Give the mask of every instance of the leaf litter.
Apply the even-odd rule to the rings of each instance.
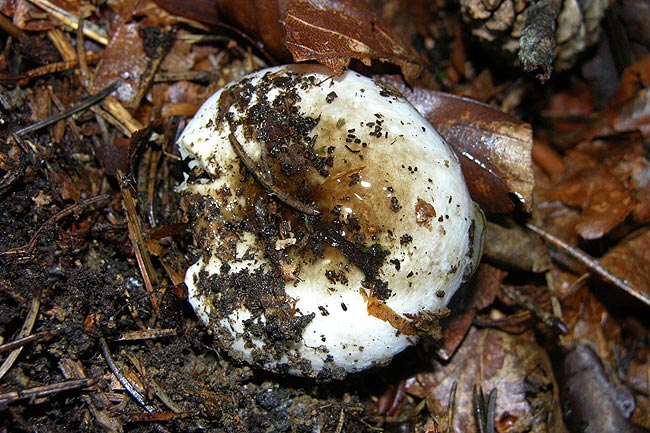
[[[0,61],[0,346],[0,431],[97,431],[437,431],[562,432],[588,425],[596,431],[648,431],[650,343],[647,314],[650,278],[649,249],[650,187],[647,47],[610,77],[619,87],[604,103],[594,96],[600,90],[576,71],[543,86],[519,72],[507,71],[463,40],[469,33],[446,6],[417,1],[359,2],[208,2],[186,2],[141,2],[105,3],[67,2],[64,9],[43,1],[1,3],[3,39]],[[172,143],[202,101],[227,82],[266,65],[293,59],[319,61],[337,72],[349,66],[381,79],[403,92],[457,150],[474,198],[489,215],[489,244],[481,268],[445,320],[442,340],[425,342],[399,355],[390,366],[338,382],[320,383],[253,370],[214,351],[209,333],[189,309],[181,276],[196,252],[174,189],[184,169]],[[643,46],[643,36],[634,34],[631,43]],[[546,242],[525,227],[538,228]],[[630,1],[625,12],[639,7]],[[527,95],[541,96],[532,104]],[[268,20],[269,12],[283,20]]]

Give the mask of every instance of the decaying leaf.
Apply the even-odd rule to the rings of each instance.
[[[591,295],[587,287],[582,287],[573,294],[563,299],[562,304],[562,316],[569,332],[563,339],[563,344],[567,347],[588,342],[604,362],[614,365],[613,346],[622,344],[620,326],[600,301],[595,297]]]
[[[504,221],[499,225],[488,220],[485,233],[484,258],[507,268],[537,273],[547,271],[551,265],[551,259],[547,248],[538,236],[520,226],[513,221]]]
[[[476,274],[469,286],[461,289],[465,292],[455,297],[450,308],[454,311],[453,315],[442,320],[443,329],[441,342],[436,352],[441,359],[447,361],[451,359],[465,337],[471,326],[477,312],[487,307],[493,303],[502,282],[506,276],[506,272],[482,262]]]
[[[328,66],[336,73],[342,73],[352,59],[357,59],[369,66],[372,60],[386,61],[400,66],[405,77],[409,80],[418,76],[422,70],[421,61],[418,56],[407,43],[399,39],[380,19],[369,7],[366,3],[353,0],[333,0],[318,2],[303,0],[287,0],[286,5],[287,14],[286,20],[287,46],[295,61],[315,60]]]
[[[145,27],[139,23],[128,23],[118,27],[114,33],[102,57],[89,90],[95,94],[119,78],[122,82],[116,92],[118,99],[126,106],[132,108],[137,107],[148,88],[165,53],[171,45],[171,35],[156,27]]]
[[[613,382],[608,376],[607,372],[598,356],[588,344],[579,344],[567,351],[560,373],[559,379],[563,384],[561,388],[563,401],[568,424],[572,429],[588,432],[615,432],[642,433],[648,431],[643,428],[633,424],[629,419],[635,407],[634,397],[630,390],[622,384]]]
[[[458,154],[472,198],[488,213],[512,213],[519,205],[524,212],[532,212],[534,183],[531,154],[533,139],[530,125],[519,120],[488,105],[466,98],[446,93],[419,88],[410,89],[403,85],[393,82],[409,101],[426,117]]]
[[[613,228],[624,221],[634,207],[629,191],[622,182],[618,179],[603,165],[598,165],[587,156],[575,153],[573,164],[554,186],[546,192],[540,190],[540,201],[546,201],[559,200],[570,206],[576,206],[582,209],[580,217],[576,225],[577,232],[584,239],[598,239],[607,233]]]
[[[222,19],[240,29],[254,41],[258,41],[258,46],[276,59],[276,61],[285,63],[293,60],[286,43],[286,36],[285,21],[287,13],[287,0],[248,0],[242,1],[216,0],[218,12],[222,15]]]
[[[221,18],[219,14],[217,2],[213,0],[192,0],[188,1],[168,0],[155,0],[156,4],[173,14],[180,17],[185,17],[200,22],[216,26],[222,24]],[[240,4],[251,3],[248,0],[240,1]]]
[[[560,125],[564,131],[553,138],[557,143],[566,146],[599,137],[606,137],[624,134],[639,134],[645,138],[650,137],[650,71],[650,55],[647,55],[624,70],[618,89],[606,107],[601,112],[586,116],[578,121],[574,117],[568,116],[568,119],[563,119],[567,113],[558,111],[550,114],[551,119],[556,125]]]
[[[439,416],[445,413],[450,391],[455,381],[457,383],[456,408],[464,408],[455,412],[451,431],[470,433],[478,432],[473,411],[465,409],[473,407],[472,398],[474,387],[479,385],[486,393],[497,387],[495,423],[500,432],[566,432],[558,402],[554,396],[557,390],[550,361],[545,351],[536,343],[532,332],[514,335],[492,329],[480,329],[472,328],[461,346],[450,362],[445,365],[436,364],[433,371],[419,374],[407,380],[405,392],[425,399],[430,412]],[[539,415],[532,418],[531,414]]]
[[[647,55],[624,70],[616,93],[593,127],[594,135],[611,135],[639,131],[644,138],[650,137],[650,55]]]
[[[547,200],[560,200],[569,205],[578,206],[583,210],[575,229],[585,239],[596,239],[601,237],[625,219],[632,209],[632,201],[626,188],[604,166],[598,166],[577,171],[562,182],[547,195]]]
[[[217,16],[204,0],[193,0],[207,16],[203,18],[184,2],[165,0],[156,1],[168,10],[205,22],[225,26],[224,22],[233,25],[259,44],[260,48],[271,55],[278,62],[289,62],[316,61],[329,67],[336,73],[341,73],[354,58],[368,66],[373,60],[392,63],[400,67],[407,81],[411,81],[421,74],[423,60],[406,40],[402,39],[377,16],[368,3],[351,0],[323,0],[319,1],[297,0],[249,0],[243,1],[217,0],[218,10],[222,16],[223,22],[215,23]]]
[[[646,228],[636,232],[620,242],[607,252],[599,262],[606,267],[614,274],[627,281],[638,290],[650,295],[650,249],[647,247],[650,243],[650,231]]]

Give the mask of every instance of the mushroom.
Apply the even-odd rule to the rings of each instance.
[[[225,86],[206,101],[178,139],[181,155],[189,161],[190,172],[179,187],[195,237],[197,255],[185,278],[191,305],[214,333],[216,345],[235,359],[267,370],[328,380],[390,362],[391,358],[424,335],[436,334],[439,319],[447,314],[446,306],[461,284],[471,277],[480,259],[484,226],[482,213],[470,199],[456,155],[427,121],[398,92],[380,82],[350,71],[338,76],[319,65],[306,64],[275,67],[255,72]]]

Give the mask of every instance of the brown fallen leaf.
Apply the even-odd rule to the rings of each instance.
[[[365,2],[353,0],[330,0],[317,3],[306,0],[287,0],[286,5],[286,22],[287,46],[295,61],[315,60],[330,67],[335,73],[341,73],[349,64],[351,59],[358,59],[369,67],[372,60],[392,63],[401,67],[403,74],[408,82],[420,75],[423,61],[414,50],[387,27]]]
[[[470,328],[477,312],[487,307],[493,303],[500,288],[501,283],[508,273],[485,263],[482,263],[471,283],[455,296],[449,308],[454,312],[450,317],[442,319],[442,338],[436,350],[437,355],[444,361],[449,361],[462,342]]]
[[[635,407],[634,396],[628,388],[611,380],[608,376],[601,360],[592,348],[587,344],[578,344],[566,352],[558,378],[562,384],[561,392],[568,425],[577,431],[594,432],[613,432],[648,433],[646,429],[632,423],[629,419]]]
[[[138,107],[141,100],[153,79],[155,73],[163,58],[165,52],[171,47],[172,39],[170,34],[163,31],[157,27],[146,27],[139,23],[131,23],[120,25],[113,34],[109,43],[103,54],[96,71],[92,84],[89,88],[90,93],[96,93],[118,79],[122,81],[115,93],[117,97],[126,107],[133,108]]]
[[[425,400],[428,408],[434,416],[446,413],[446,407],[453,384],[457,384],[453,425],[448,431],[471,433],[478,431],[475,420],[472,398],[474,387],[479,385],[486,393],[495,388],[497,392],[495,419],[497,431],[510,432],[566,432],[557,398],[557,388],[548,354],[536,343],[532,330],[516,336],[492,329],[482,329],[472,328],[458,351],[447,365],[435,364],[432,371],[420,373],[406,380],[405,392]],[[533,418],[530,414],[538,414]]]
[[[515,269],[538,273],[547,271],[551,266],[551,259],[548,249],[539,237],[511,220],[498,223],[488,221],[485,233],[484,258],[508,269]]]
[[[193,0],[189,2],[170,0],[156,0],[159,5],[176,14],[227,28],[231,25],[243,33],[264,52],[268,53],[278,62],[287,63],[291,62],[316,61],[330,67],[334,73],[341,73],[354,58],[368,67],[373,60],[395,64],[400,67],[405,78],[410,82],[419,76],[423,69],[423,60],[407,41],[402,39],[377,16],[368,3],[351,0],[323,0],[316,2],[305,0],[216,0],[218,14],[203,0]],[[193,10],[194,2],[200,12]]]
[[[633,208],[632,198],[624,185],[606,168],[602,164],[591,167],[584,167],[568,175],[543,196],[543,201],[559,200],[568,205],[581,207],[582,211],[576,226],[577,231],[583,239],[599,239],[619,224],[623,222]]]
[[[490,106],[470,99],[442,92],[434,91],[418,87],[411,89],[396,81],[390,82],[423,114],[454,149],[459,156],[464,174],[472,197],[486,213],[501,214],[512,213],[518,206],[525,212],[532,213],[534,181],[531,154],[532,148],[532,129],[530,125]]]
[[[211,0],[193,0],[189,1],[169,0],[155,0],[155,3],[172,14],[215,26],[221,25],[222,21],[218,9],[217,1]],[[241,4],[246,3],[251,3],[248,0],[240,1]]]
[[[609,269],[612,273],[627,281],[638,290],[650,295],[650,250],[647,245],[650,245],[650,229],[645,228],[633,233],[618,243],[605,254],[600,261],[601,265]]]
[[[589,292],[589,288],[585,286],[562,300],[562,317],[569,331],[563,338],[563,346],[568,347],[589,342],[600,358],[605,362],[615,366],[612,348],[616,345],[622,346],[621,329],[616,320],[599,300]]]
[[[562,125],[563,130],[552,139],[563,147],[586,140],[591,140],[597,137],[605,137],[626,134],[639,134],[645,138],[650,137],[650,55],[647,55],[624,70],[616,93],[609,102],[606,108],[600,112],[576,118],[571,118],[567,121],[562,119],[569,113],[556,112],[546,113],[546,117],[556,125]]]
[[[608,105],[608,110],[614,110],[622,104],[636,97],[639,91],[650,87],[650,55],[647,55],[624,70],[621,75],[619,85],[615,95],[613,96]]]

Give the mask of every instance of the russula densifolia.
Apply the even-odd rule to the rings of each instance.
[[[224,87],[205,102],[179,138],[180,153],[189,160],[191,172],[181,186],[200,257],[187,271],[185,280],[191,303],[199,317],[214,331],[216,344],[235,358],[276,372],[331,379],[386,363],[397,353],[435,329],[451,297],[476,268],[482,244],[483,218],[469,197],[457,158],[430,124],[399,94],[379,82],[350,71],[337,76],[322,66],[308,64],[277,67],[258,71]]]

